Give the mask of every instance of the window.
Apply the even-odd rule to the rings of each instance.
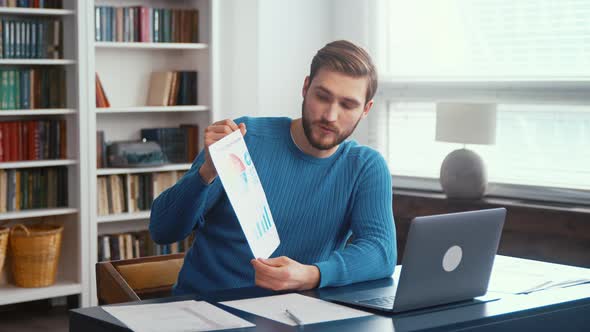
[[[462,145],[435,141],[435,102],[440,101],[475,101],[498,103],[497,136],[495,145],[487,146],[468,145],[485,160],[492,194],[535,198],[559,201],[579,201],[588,203],[590,196],[590,34],[590,2],[578,0],[551,1],[539,0],[497,0],[401,1],[380,1],[377,10],[380,16],[374,29],[381,32],[377,38],[377,61],[382,74],[376,108],[370,118],[371,135],[370,141],[388,160],[394,179],[394,186],[441,190],[437,184],[441,162],[448,153]]]
[[[384,75],[400,77],[496,77],[506,78],[527,77],[575,77],[590,76],[590,2],[586,0],[563,0],[559,1],[543,0],[449,0],[445,1],[425,0],[393,0],[383,1],[384,27],[377,31],[385,31],[382,37],[387,56],[384,62]]]

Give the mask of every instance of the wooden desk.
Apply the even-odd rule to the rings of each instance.
[[[461,307],[449,308],[440,307],[435,311],[419,311],[393,315],[382,313],[367,317],[304,326],[305,331],[332,331],[336,332],[371,331],[452,331],[456,330],[467,331],[585,331],[589,330],[590,304],[590,283],[573,287],[542,291],[525,295],[508,295],[497,301]],[[208,301],[231,313],[257,324],[255,328],[244,329],[244,331],[301,331],[296,327],[288,326],[215,303],[222,301],[272,295],[277,293],[253,287],[178,297],[173,297],[131,303],[157,303],[191,299]],[[91,307],[72,310],[70,316],[70,332],[129,331],[126,327],[99,307]],[[392,279],[381,279],[374,281],[360,283],[344,287],[330,288],[303,292],[304,295],[322,298],[344,292],[387,286],[392,284]],[[527,268],[526,264],[527,260],[523,260],[523,269]]]

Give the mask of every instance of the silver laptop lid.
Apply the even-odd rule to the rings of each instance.
[[[412,220],[406,243],[402,264],[403,268],[398,285],[393,311],[402,311],[465,300],[485,294],[489,281],[494,258],[496,254],[506,213],[506,208],[492,209],[419,217]]]

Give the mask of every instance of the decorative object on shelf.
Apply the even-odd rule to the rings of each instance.
[[[7,249],[9,238],[9,228],[0,226],[0,274],[2,273],[5,260],[7,253]]]
[[[463,148],[452,151],[443,161],[440,172],[440,182],[443,190],[449,199],[481,199],[485,193],[487,186],[487,172],[482,158],[473,151],[465,148],[465,144],[485,144],[490,145],[495,144],[496,126],[496,105],[483,103],[454,103],[446,102],[437,104],[436,129],[436,141],[460,143],[464,144]]]
[[[96,93],[95,91],[96,97],[96,107],[99,108],[106,108],[110,107],[110,103],[107,97],[102,84],[99,78],[98,73],[95,73],[95,85]]]
[[[168,161],[175,163],[186,163],[187,157],[186,130],[183,128],[173,127],[171,128],[151,128],[141,129],[140,134],[143,140],[149,142],[157,142],[161,147]]]
[[[168,162],[168,161],[160,146],[156,141],[125,141],[113,142],[107,146],[107,155],[109,167],[141,167],[162,165]]]
[[[55,283],[59,258],[61,251],[61,245],[63,229],[63,225],[52,225],[40,224],[28,226],[22,224],[18,224],[11,227],[10,234],[10,242],[12,269],[14,280],[17,286],[29,288],[50,286]]]

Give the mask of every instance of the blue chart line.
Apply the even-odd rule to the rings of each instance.
[[[257,233],[259,238],[263,236],[266,232],[272,228],[272,224],[270,220],[266,206],[264,208],[264,212],[262,218],[262,220],[260,220],[256,223]]]

